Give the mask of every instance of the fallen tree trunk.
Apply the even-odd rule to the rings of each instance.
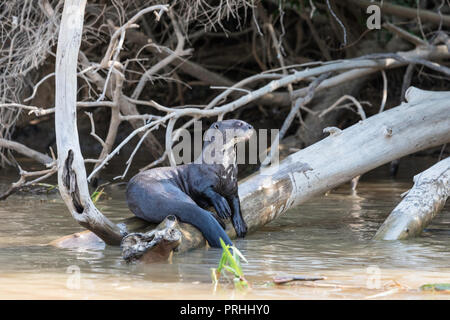
[[[251,232],[276,218],[285,211],[356,177],[393,160],[424,149],[450,142],[450,92],[440,92],[435,94],[410,87],[406,95],[409,102],[376,115],[332,135],[307,148],[293,154],[280,163],[278,167],[270,167],[261,172],[246,179],[239,186],[239,193],[243,215]],[[180,223],[178,229],[181,233],[181,242],[176,252],[182,252],[205,244],[205,240],[199,231],[192,226]],[[51,244],[62,247],[73,246],[84,246],[93,238],[87,233],[65,237]],[[145,223],[135,218],[124,221],[128,231],[146,231]],[[227,232],[231,237],[235,237],[234,229],[227,223]]]
[[[414,177],[414,187],[410,189],[405,197],[395,208],[379,229],[374,237],[377,240],[398,240],[418,236],[444,206],[448,197],[450,196],[450,156],[425,171]]]

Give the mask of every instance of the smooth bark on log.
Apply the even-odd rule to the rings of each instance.
[[[285,211],[335,187],[388,162],[414,152],[443,144],[450,141],[450,92],[437,93],[435,99],[433,94],[411,87],[406,94],[409,102],[371,117],[289,156],[276,167],[272,166],[257,174],[249,177],[239,184],[239,193],[243,215],[250,231],[252,231],[276,218]],[[180,223],[178,228],[182,234],[181,243],[177,249],[178,253],[194,248],[202,246],[206,243],[200,232],[192,226]],[[137,218],[125,220],[128,231],[135,231],[136,225]],[[226,231],[231,237],[235,237],[234,229],[228,222]],[[77,240],[65,238],[67,242],[72,244]],[[417,97],[431,96],[423,101]],[[55,244],[64,247],[64,241]],[[137,227],[143,229],[142,221]]]
[[[447,199],[450,195],[450,156],[430,168],[414,177],[414,186],[410,189],[405,197],[395,208],[376,233],[373,239],[380,240],[398,240],[405,239],[417,236],[421,234],[423,230],[431,221],[435,216],[445,205]]]
[[[70,211],[74,219],[84,227],[92,231],[108,244],[119,244],[122,238],[119,228],[97,210],[90,197],[83,158],[80,149],[76,117],[77,89],[77,66],[78,56],[81,40],[86,0],[65,0],[59,35],[55,68],[55,127],[58,157],[58,182],[60,194]]]

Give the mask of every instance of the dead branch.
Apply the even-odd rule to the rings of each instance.
[[[123,119],[120,114],[120,108],[119,104],[122,96],[122,91],[124,80],[124,76],[121,69],[114,67],[114,72],[115,84],[113,96],[113,101],[114,105],[111,110],[111,114],[109,127],[108,131],[107,136],[104,142],[99,137],[98,139],[102,146],[102,150],[94,167],[95,168],[99,166],[100,162],[104,160],[109,153],[110,153],[116,139],[120,123]],[[92,130],[91,135],[96,136],[93,121],[91,116],[91,122]],[[95,174],[92,178],[96,178]]]
[[[131,233],[124,237],[121,244],[123,256],[126,262],[130,262],[141,261],[147,263],[151,263],[161,261],[167,261],[172,253],[172,251],[180,245],[182,235],[178,228],[179,228],[177,220],[175,216],[168,216],[164,221],[159,224],[156,228],[146,233]]]
[[[43,154],[24,145],[13,141],[0,138],[0,148],[5,148],[13,150],[44,165],[49,165],[53,162],[52,158],[45,154]]]
[[[110,40],[110,43],[102,60],[101,64],[103,67],[107,67],[114,51],[122,49],[116,46],[118,42],[117,39],[124,34],[126,30],[133,26],[134,23],[144,15],[150,12],[153,12],[158,10],[161,11],[155,15],[158,22],[162,12],[168,12],[168,5],[156,5],[154,6],[148,7],[142,10],[137,13],[122,26],[115,31]]]
[[[384,28],[392,32],[402,38],[416,45],[417,46],[428,46],[429,44],[425,41],[409,32],[406,31],[390,23],[387,22],[383,24]]]
[[[180,57],[175,56],[174,58],[170,63],[175,67],[176,67],[183,72],[205,83],[215,86],[233,87],[234,83],[233,81],[225,77],[207,69],[197,63],[183,59]],[[146,47],[143,49],[162,59],[164,59],[170,56],[172,52],[163,49],[160,51],[154,46],[148,46],[147,43],[154,43],[153,39],[148,38],[144,33],[134,30],[129,30],[127,33],[127,40],[141,47]],[[258,102],[262,104],[271,106],[275,105],[286,106],[291,106],[291,101],[288,94],[275,92],[268,96],[263,97]]]
[[[371,74],[380,70],[381,69],[387,69],[399,67],[413,63],[414,64],[414,60],[419,59],[432,61],[435,60],[444,59],[450,57],[450,49],[444,45],[427,48],[417,48],[413,50],[404,52],[399,52],[388,57],[380,58],[378,66],[374,66],[369,68],[358,68],[354,70],[347,71],[323,81],[321,85],[317,88],[317,91],[330,88],[345,82]],[[307,92],[306,88],[302,88],[294,91],[294,98],[297,98],[301,96],[305,96]]]
[[[398,204],[375,234],[374,239],[381,240],[399,240],[419,236],[422,232],[435,216],[445,205],[447,199],[450,195],[450,157],[442,160],[430,168],[414,177],[414,184],[413,188],[409,190],[403,200]]]
[[[120,107],[120,112],[125,116],[120,118],[130,122],[131,126],[135,129],[140,127],[147,117],[142,117],[137,110],[136,105],[128,101],[125,97],[121,91],[118,104]],[[83,53],[80,53],[80,62],[84,69],[89,71],[86,72],[86,76],[99,88],[104,88],[106,81],[99,73],[88,68],[92,65],[87,58]],[[146,135],[146,139],[144,141],[145,144],[150,151],[152,155],[155,159],[159,157],[162,153],[163,149],[161,145],[157,139],[151,134]],[[106,96],[109,98],[114,99],[113,95],[110,90],[106,90]],[[116,105],[113,101],[112,105]]]
[[[405,97],[406,91],[410,86],[413,73],[415,66],[415,64],[409,64],[404,75],[403,80],[401,92],[400,102],[401,102],[405,101]]]
[[[321,82],[325,80],[329,75],[329,73],[325,73],[321,75],[308,86],[308,94],[303,98],[298,98],[293,107],[286,118],[282,126],[273,143],[270,148],[270,153],[266,158],[261,165],[266,167],[270,163],[273,158],[273,156],[279,152],[279,143],[291,125],[298,111],[307,104],[313,99],[315,90]]]
[[[138,99],[148,80],[155,74],[160,70],[173,62],[176,58],[184,56],[190,54],[191,50],[184,50],[185,39],[181,32],[176,19],[173,13],[169,9],[168,14],[171,20],[178,43],[174,52],[170,53],[170,55],[164,58],[151,68],[146,71],[142,76],[137,85],[131,97],[133,99]]]
[[[58,157],[58,183],[61,196],[75,220],[88,229],[92,231],[108,244],[119,244],[122,238],[120,229],[101,213],[92,202],[86,180],[84,161],[80,149],[76,119],[77,67],[78,56],[81,40],[86,0],[66,0],[64,6],[58,41],[56,62],[55,79],[56,88],[55,97],[55,127]]]
[[[438,25],[442,24],[446,26],[450,26],[450,16],[436,13],[431,11],[422,9],[418,10],[398,5],[388,3],[387,1],[383,1],[383,3],[375,2],[364,0],[347,0],[347,2],[351,2],[364,9],[371,5],[376,5],[380,7],[382,12],[383,13],[411,19],[414,19],[418,17],[423,21],[429,22]]]
[[[357,108],[357,112],[361,118],[362,120],[366,119],[366,115],[364,109],[359,101],[354,97],[350,95],[345,95],[341,97],[334,103],[331,106],[324,110],[318,115],[320,118],[325,116],[326,114],[335,109],[339,106],[341,102],[347,100],[351,100],[356,107]],[[341,105],[341,107],[345,107],[343,106]]]
[[[11,195],[19,190],[24,187],[30,186],[42,181],[50,177],[57,172],[57,167],[54,161],[49,169],[40,171],[30,172],[23,170],[19,165],[19,169],[20,179],[16,182],[11,184],[11,186],[4,193],[0,194],[0,201],[5,200]],[[30,181],[26,180],[31,177],[37,177],[35,176],[40,176]]]

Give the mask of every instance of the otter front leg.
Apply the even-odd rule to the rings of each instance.
[[[229,198],[229,200],[231,204],[233,213],[232,214],[232,223],[238,237],[245,237],[245,236],[247,232],[247,226],[243,218],[241,213],[239,196],[237,194],[233,196]]]
[[[213,206],[220,218],[225,219],[231,216],[231,210],[229,205],[226,199],[222,196],[216,192],[214,191],[212,187],[208,187],[202,194],[204,198],[206,198],[209,203]]]

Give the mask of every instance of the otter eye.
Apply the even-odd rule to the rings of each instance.
[[[238,125],[240,127],[242,127],[243,123],[242,125],[242,122],[239,122]]]

